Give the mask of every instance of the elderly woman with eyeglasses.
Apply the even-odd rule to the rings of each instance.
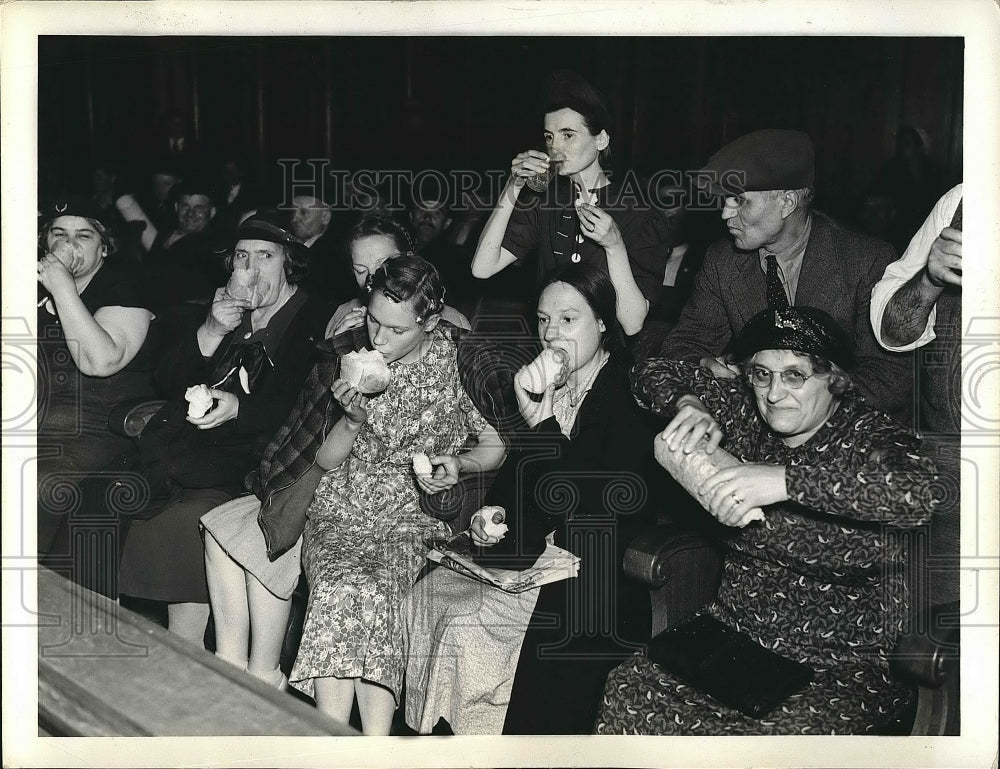
[[[633,391],[641,405],[672,420],[654,442],[654,453],[665,467],[668,451],[692,452],[699,443],[711,454],[721,445],[741,463],[713,474],[698,489],[699,502],[726,527],[723,538],[728,550],[718,596],[703,612],[781,655],[812,667],[814,681],[759,721],[723,705],[641,656],[620,665],[609,677],[598,727],[599,733],[716,734],[866,733],[892,721],[907,703],[907,690],[891,678],[887,657],[900,631],[907,604],[900,531],[926,523],[934,510],[935,467],[921,452],[921,438],[867,405],[851,386],[852,347],[846,333],[826,314],[810,307],[763,311],[748,322],[733,346],[745,376],[727,380],[714,378],[708,370],[682,362],[655,358],[635,367]]]

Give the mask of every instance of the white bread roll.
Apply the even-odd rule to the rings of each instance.
[[[501,506],[485,506],[475,513],[483,518],[484,532],[489,536],[493,536],[502,539],[509,529],[505,522],[506,510]]]
[[[415,474],[419,476],[429,476],[433,474],[434,468],[427,454],[423,453],[418,453],[412,456],[412,465]]]
[[[208,388],[204,383],[187,388],[185,394],[185,398],[189,404],[187,413],[188,417],[196,419],[202,417],[212,408],[214,400]]]
[[[569,356],[563,350],[554,348],[545,348],[535,360],[520,369],[517,374],[518,383],[527,391],[538,394],[543,393],[550,386],[560,386],[565,383],[569,375]]]
[[[379,393],[387,388],[391,379],[391,375],[383,355],[377,351],[362,351],[351,352],[341,358],[340,378],[346,381],[361,393],[368,395]]]

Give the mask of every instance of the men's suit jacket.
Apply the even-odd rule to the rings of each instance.
[[[852,379],[871,405],[902,418],[908,415],[911,404],[913,371],[911,354],[885,352],[875,340],[868,315],[872,288],[881,278],[887,265],[896,259],[896,253],[889,244],[845,228],[821,212],[813,212],[811,232],[803,259],[794,305],[818,307],[833,317],[855,341],[856,366]],[[748,320],[767,306],[765,279],[757,251],[737,251],[729,238],[711,244],[695,283],[693,292],[676,325],[666,336],[661,348],[661,356],[679,359],[693,359],[724,354],[731,340]]]

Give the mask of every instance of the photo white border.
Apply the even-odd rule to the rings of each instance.
[[[965,182],[964,240],[968,240],[969,291],[963,297],[964,319],[979,318],[983,328],[1000,339],[998,256],[1000,249],[1000,13],[992,0],[800,0],[674,0],[670,2],[494,2],[165,2],[15,2],[0,5],[2,124],[3,319],[5,336],[24,318],[33,329],[35,291],[30,270],[36,239],[36,187],[37,35],[44,34],[239,35],[341,35],[770,35],[963,36],[966,40],[964,134]],[[963,503],[962,737],[662,738],[610,737],[560,738],[156,738],[37,738],[36,632],[16,625],[30,612],[35,593],[34,575],[20,542],[33,546],[34,531],[23,533],[15,512],[34,509],[34,479],[18,477],[20,463],[6,461],[7,452],[31,452],[30,441],[4,441],[3,590],[3,749],[5,766],[350,766],[354,767],[577,766],[974,767],[997,766],[997,552],[997,436],[963,440],[963,455],[979,462],[978,513]],[[17,378],[4,366],[4,400],[26,398],[24,377]],[[996,423],[1000,391],[980,392],[979,410]]]

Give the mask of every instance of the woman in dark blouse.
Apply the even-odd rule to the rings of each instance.
[[[54,202],[44,211],[45,222],[40,237],[38,324],[38,551],[42,564],[65,571],[69,558],[72,579],[105,594],[114,595],[114,563],[117,552],[91,552],[76,548],[76,541],[92,541],[95,537],[75,537],[86,520],[93,535],[117,530],[116,510],[137,490],[129,472],[131,444],[107,429],[110,410],[122,400],[153,395],[143,347],[153,318],[136,275],[115,259],[116,241],[103,222],[101,209],[91,200],[70,197]]]
[[[661,289],[668,250],[660,245],[653,210],[610,180],[604,166],[609,156],[611,119],[602,96],[577,74],[565,71],[552,77],[544,109],[544,132],[546,151],[530,150],[518,154],[512,162],[511,175],[485,227],[472,262],[472,273],[479,278],[488,278],[515,263],[535,256],[536,285],[540,288],[554,271],[568,263],[592,263],[608,273],[618,297],[616,318],[629,337],[640,331],[650,306],[655,303]],[[527,180],[549,170],[556,179],[543,194],[521,195]]]

